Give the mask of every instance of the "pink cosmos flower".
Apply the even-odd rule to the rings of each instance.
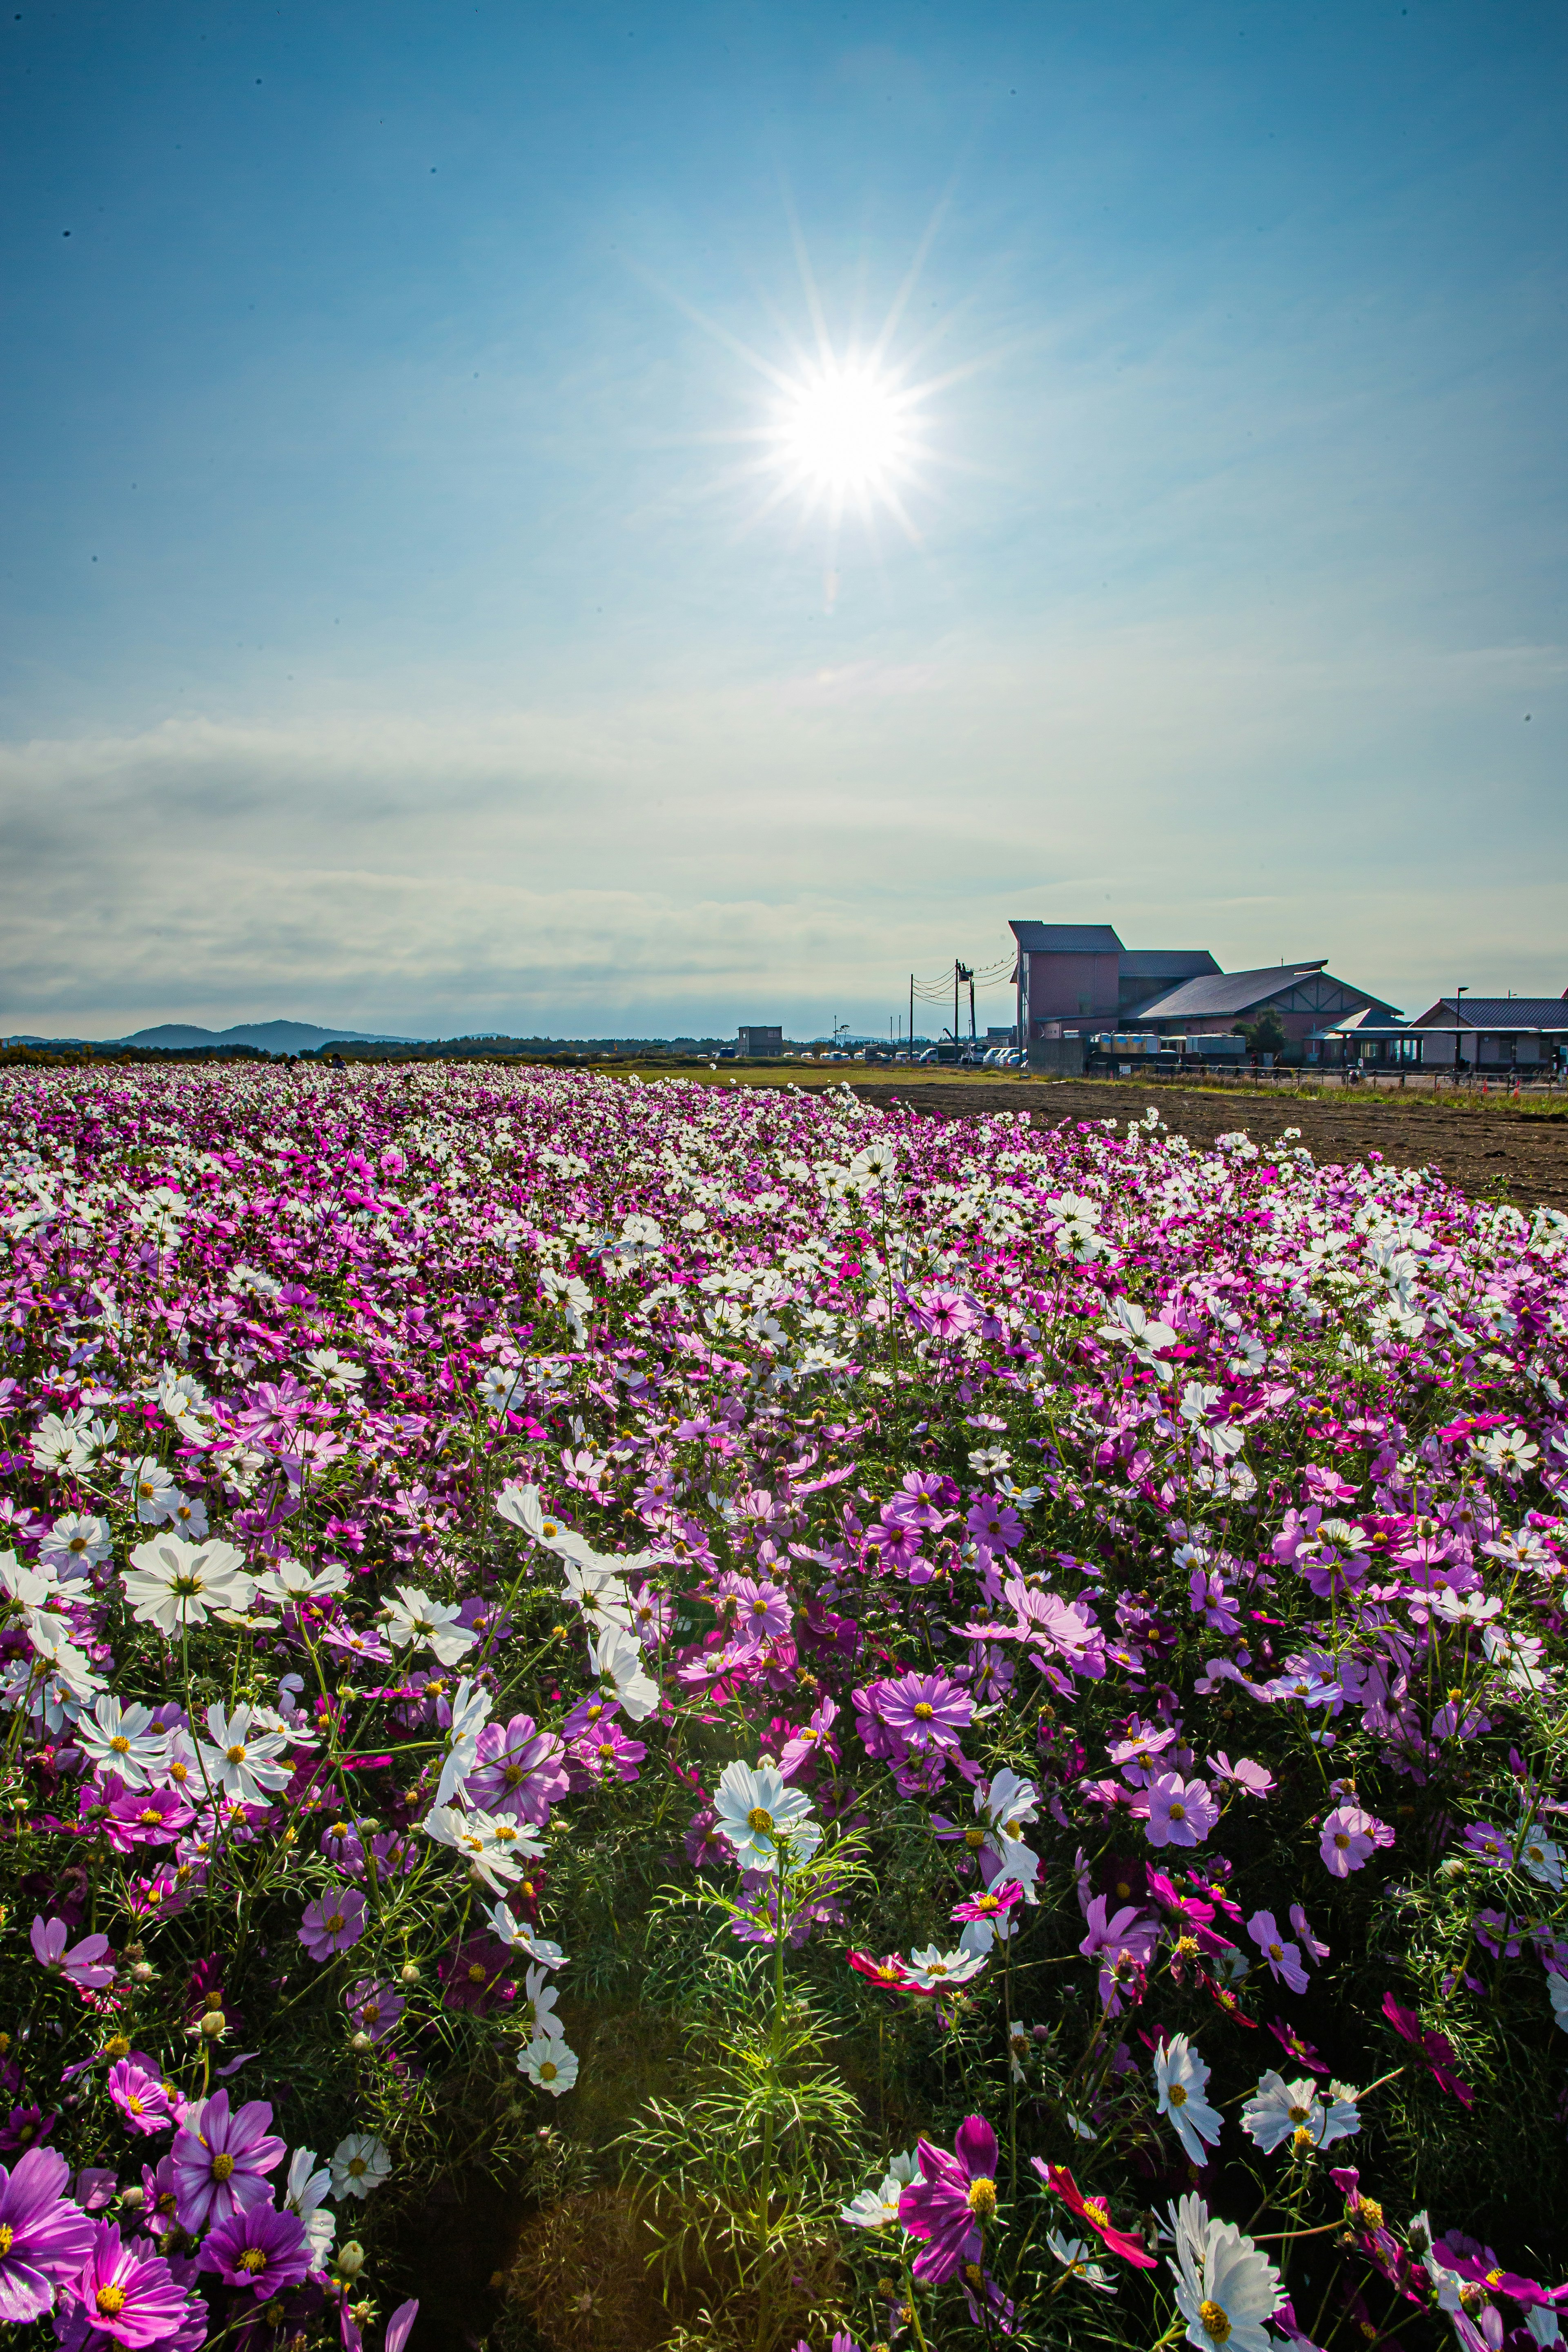
[[[1108,1897],[1100,1895],[1090,1900],[1085,1915],[1089,1931],[1078,1948],[1085,1958],[1100,1961],[1099,1989],[1101,2001],[1112,2016],[1121,2014],[1122,1991],[1136,1989],[1153,1956],[1159,1935],[1158,1924],[1131,1904],[1110,1915]]]
[[[1342,1878],[1363,1867],[1374,1850],[1394,1843],[1394,1830],[1352,1802],[1336,1807],[1323,1821],[1320,1834],[1320,1850],[1322,1862],[1332,1875]]]
[[[186,2315],[186,2294],[174,2278],[169,2263],[144,2238],[122,2246],[119,2228],[110,2222],[97,2225],[90,2254],[73,2287],[90,2326],[135,2352],[174,2336]]]
[[[909,1748],[919,1749],[934,1747],[952,1748],[958,1745],[959,1733],[973,1719],[973,1700],[967,1689],[946,1675],[910,1674],[879,1684],[880,1718],[889,1730]]]
[[[778,1585],[744,1577],[729,1580],[727,1598],[734,1606],[735,1636],[747,1647],[757,1647],[765,1642],[789,1635],[794,1616],[788,1596]]]
[[[952,1480],[941,1474],[912,1471],[905,1474],[900,1488],[890,1496],[881,1510],[882,1520],[891,1525],[935,1531],[950,1524],[953,1515],[952,1507],[958,1500],[958,1490]]]
[[[205,2238],[198,2259],[200,2269],[216,2272],[228,2285],[250,2289],[257,2297],[270,2296],[301,2282],[311,2266],[311,2252],[302,2219],[290,2210],[277,2210],[268,2204],[256,2204],[216,2224]]]
[[[912,2266],[916,2277],[940,2284],[953,2277],[964,2264],[980,2262],[984,2245],[983,2228],[996,2210],[997,2141],[991,2126],[973,2115],[959,2126],[952,2155],[921,2137],[918,2143],[919,2180],[903,2189],[899,2204],[899,2221],[910,2237],[925,2242]]]
[[[195,1820],[195,1811],[176,1790],[146,1788],[134,1790],[121,1787],[110,1802],[101,1827],[113,1852],[128,1854],[137,1844],[171,1844]]]
[[[173,2151],[180,2226],[195,2234],[211,2221],[223,2221],[240,2211],[268,2201],[272,2193],[265,2177],[281,2162],[286,2153],[285,2142],[268,2132],[273,2111],[267,2102],[251,2102],[231,2116],[227,2091],[220,2091],[187,2112],[184,2127],[177,2133]]]
[[[356,1888],[348,1887],[308,1904],[297,1934],[312,1959],[321,1962],[353,1946],[364,1932],[366,1911],[364,1898]]]
[[[1184,1783],[1178,1773],[1167,1773],[1152,1781],[1147,1791],[1148,1811],[1144,1833],[1150,1844],[1158,1848],[1172,1845],[1192,1848],[1203,1841],[1217,1822],[1220,1813],[1205,1783],[1199,1779]]]
[[[159,2074],[152,2072],[134,2056],[114,2063],[108,2075],[108,2091],[128,2131],[145,2137],[170,2128],[175,2119],[170,2091]]]
[[[569,1786],[563,1741],[552,1734],[538,1732],[532,1717],[520,1713],[504,1725],[488,1723],[478,1735],[477,1766],[468,1783],[472,1803],[493,1814],[506,1813],[542,1827],[547,1822],[552,1806],[566,1795]]]
[[[65,2192],[70,2172],[66,2159],[54,2149],[32,2148],[8,2171],[0,2165],[0,2321],[20,2326],[46,2316],[53,2305],[55,2284],[75,2274],[92,2250],[95,2226]]]
[[[1307,1990],[1309,1979],[1302,1964],[1300,1949],[1295,1943],[1285,1941],[1271,1912],[1259,1910],[1247,1923],[1247,1931],[1263,1956],[1272,1976],[1295,1994]]]
[[[599,1726],[597,1738],[591,1735],[574,1742],[570,1752],[580,1768],[593,1782],[613,1778],[626,1783],[639,1779],[639,1766],[647,1753],[646,1744],[627,1738],[616,1723]]]
[[[988,1495],[976,1500],[966,1514],[965,1525],[976,1541],[994,1549],[1012,1549],[1022,1541],[1025,1531],[1023,1521],[1012,1507]]]
[[[345,2004],[356,2032],[367,2032],[374,2042],[384,2040],[394,2029],[406,2005],[403,1997],[393,1988],[372,1979],[360,1979],[351,1988],[345,1997]]]
[[[1303,1907],[1300,1903],[1290,1906],[1289,1916],[1291,1925],[1305,1951],[1320,1961],[1330,1956],[1330,1948],[1316,1937]]]
[[[1205,1759],[1208,1769],[1219,1780],[1232,1783],[1252,1795],[1266,1796],[1276,1787],[1275,1778],[1268,1768],[1244,1756],[1232,1764],[1226,1751]]]
[[[109,1938],[102,1934],[88,1936],[67,1950],[69,1931],[64,1922],[57,1917],[47,1921],[36,1915],[30,1933],[31,1947],[39,1963],[52,1973],[62,1976],[79,1990],[99,1989],[113,1981],[116,1971],[111,1959],[104,1965],[104,1957],[110,1950]]]
[[[951,1339],[976,1328],[981,1318],[973,1301],[958,1291],[943,1288],[930,1290],[913,1311],[915,1318],[931,1336],[942,1339]]]
[[[949,1916],[955,1921],[966,1923],[997,1919],[1023,1900],[1024,1889],[1016,1880],[1006,1880],[994,1891],[988,1889],[952,1906]]]

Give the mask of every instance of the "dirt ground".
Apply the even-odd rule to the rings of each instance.
[[[1508,1200],[1525,1209],[1541,1203],[1568,1212],[1568,1117],[1534,1114],[1503,1106],[1349,1093],[1321,1098],[1276,1097],[1242,1088],[1222,1093],[1139,1081],[947,1083],[915,1087],[861,1083],[854,1091],[870,1103],[900,1095],[934,1117],[963,1117],[1026,1102],[1037,1128],[1051,1128],[1095,1118],[1140,1117],[1149,1104],[1157,1104],[1166,1125],[1198,1145],[1210,1146],[1220,1134],[1244,1129],[1260,1146],[1276,1140],[1289,1125],[1300,1129],[1300,1141],[1322,1162],[1364,1163],[1374,1151],[1395,1164],[1432,1166],[1472,1194]]]

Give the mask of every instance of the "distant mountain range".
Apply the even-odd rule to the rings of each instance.
[[[300,1053],[338,1041],[407,1044],[415,1041],[381,1033],[363,1033],[345,1027],[328,1028],[284,1019],[264,1023],[237,1024],[218,1033],[191,1024],[163,1024],[113,1040],[52,1039],[35,1036],[17,1037],[16,1043],[40,1045],[92,1043],[143,1049],[174,1051],[247,1046],[275,1054]]]

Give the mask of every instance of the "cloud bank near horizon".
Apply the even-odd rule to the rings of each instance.
[[[0,1027],[107,1035],[167,1018],[215,1026],[276,1014],[416,1034],[708,1034],[765,1018],[810,1033],[836,1017],[875,1031],[907,1003],[907,976],[1004,954],[1009,915],[1112,921],[1129,944],[1207,945],[1228,969],[1311,955],[1413,1012],[1452,985],[1558,994],[1567,986],[1559,877],[1568,819],[1546,773],[1510,783],[1510,840],[1476,777],[1516,759],[1523,695],[1544,740],[1568,662],[1542,647],[1495,648],[1461,658],[1415,650],[1277,653],[1273,627],[1248,641],[1195,623],[996,651],[953,640],[923,663],[854,666],[683,693],[455,718],[328,716],[280,725],[181,719],[142,731],[0,748]],[[984,1001],[981,1018],[1006,1018],[1005,987]],[[1394,762],[1403,789],[1371,791]]]

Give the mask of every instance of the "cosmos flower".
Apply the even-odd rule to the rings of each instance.
[[[792,1862],[808,1858],[821,1842],[821,1829],[812,1816],[809,1799],[801,1791],[785,1784],[775,1767],[752,1768],[737,1759],[724,1768],[714,1799],[716,1830],[730,1843],[740,1868],[770,1873],[778,1870],[781,1850]]]
[[[63,1920],[35,1916],[30,1932],[31,1948],[40,1965],[83,1990],[99,1989],[114,1981],[116,1971],[107,1936],[96,1933],[69,1946],[69,1932]]]
[[[1208,2148],[1218,2144],[1222,2127],[1222,2117],[1207,2100],[1205,2088],[1211,2072],[1185,2034],[1177,2033],[1167,2042],[1163,2039],[1155,2051],[1156,2111],[1169,2117],[1190,2163],[1200,2168],[1208,2162]]]
[[[341,2141],[329,2160],[332,2192],[340,2198],[347,2194],[363,2200],[392,2173],[391,2153],[374,2135],[350,2134]]]
[[[1323,1863],[1332,1875],[1342,1878],[1363,1867],[1375,1849],[1394,1843],[1393,1829],[1353,1804],[1340,1804],[1324,1818],[1320,1833],[1320,1851]]]
[[[578,2059],[564,2040],[557,2036],[542,2036],[532,2040],[518,2057],[517,2066],[535,2086],[558,2098],[572,2087],[577,2079]]]
[[[312,2248],[302,2218],[293,2210],[258,2203],[216,2224],[205,2237],[197,2259],[200,2269],[215,2272],[227,2285],[249,2289],[257,2297],[271,2297],[303,2280],[311,2266]]]
[[[907,2234],[923,2243],[912,2264],[915,2277],[938,2284],[953,2277],[963,2263],[982,2261],[984,2228],[994,2221],[997,2210],[997,2141],[993,2128],[982,2118],[973,2115],[959,2126],[952,2155],[921,2137],[918,2144],[919,2178],[900,2191],[897,2215]]]
[[[104,2222],[94,2230],[92,2249],[79,2277],[73,2283],[75,2294],[91,2328],[136,2352],[174,2336],[186,2317],[187,2299],[184,2289],[176,2282],[168,2261],[157,2253],[145,2240],[122,2245],[118,2226]]]
[[[284,2143],[268,2131],[273,2114],[268,2104],[252,2101],[232,2115],[227,2091],[223,2090],[188,2108],[172,2150],[180,2226],[192,2232],[270,2200],[272,2191],[265,2177],[280,2164],[286,2152]]]
[[[1176,2302],[1186,2325],[1186,2341],[1202,2352],[1215,2352],[1222,2344],[1230,2352],[1272,2352],[1273,2343],[1266,2326],[1284,2297],[1279,2273],[1270,2261],[1232,2223],[1214,2220],[1200,2198],[1189,2194],[1171,2214],[1178,2252],[1166,2263],[1175,2283]]]
[[[65,2193],[70,2175],[66,2159],[52,2148],[29,2148],[9,2170],[0,2164],[0,2321],[22,2326],[48,2315],[57,2285],[76,2275],[95,2244],[95,2225]]]

